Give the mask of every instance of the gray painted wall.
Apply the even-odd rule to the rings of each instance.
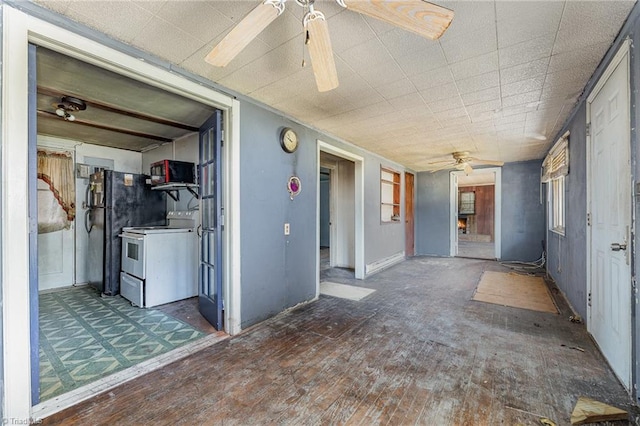
[[[404,251],[405,228],[404,175],[404,168],[392,162],[382,160],[378,157],[366,153],[364,171],[364,197],[365,221],[364,225],[365,233],[365,263],[368,264]],[[401,174],[401,221],[392,223],[381,223],[380,218],[381,189],[380,185],[381,167],[394,170]]]
[[[532,261],[540,257],[542,250],[541,241],[545,239],[544,222],[544,210],[540,200],[540,174],[541,160],[505,164],[502,169],[502,260]],[[442,171],[437,173],[423,172],[417,173],[416,194],[417,199],[416,214],[416,253],[423,255],[450,256],[450,171]]]
[[[533,261],[541,257],[543,248],[542,243],[545,239],[545,212],[540,193],[540,180],[541,160],[505,164],[502,169],[502,236],[501,240],[502,248],[502,260]]]
[[[586,105],[582,104],[568,127],[570,131],[569,156],[570,162],[569,173],[565,179],[566,219],[565,236],[552,232],[548,232],[547,257],[547,270],[558,286],[564,293],[575,311],[586,319],[587,307],[587,267],[586,263],[587,255],[586,215],[587,205],[586,172]],[[545,184],[545,197],[547,188]]]
[[[417,173],[415,181],[416,202],[415,213],[415,226],[416,230],[415,241],[416,254],[421,255],[450,256],[450,174],[447,170],[435,173],[425,172]]]
[[[316,197],[317,167],[315,138],[306,128],[247,102],[241,104],[240,131],[241,180],[240,184],[241,258],[241,296],[242,328],[254,324],[301,302],[313,299],[316,293]],[[297,132],[300,140],[298,149],[293,154],[287,154],[280,148],[278,136],[283,126],[293,127]],[[293,175],[298,176],[302,183],[302,192],[292,201],[287,190],[287,179]],[[291,232],[289,236],[284,235],[284,223],[290,223]]]
[[[336,140],[285,118],[249,102],[242,102],[240,121],[241,191],[241,295],[242,327],[245,328],[297,304],[314,298],[316,289],[316,251],[319,244],[316,236],[317,192],[317,139],[364,158],[365,265],[404,251],[404,221],[389,225],[380,223],[380,169],[381,165],[403,172],[404,168],[353,146]],[[298,151],[288,155],[279,147],[278,134],[284,126],[295,128],[300,140]],[[291,174],[300,177],[302,184],[302,193],[291,202],[285,184]],[[283,231],[285,221],[291,224],[291,236],[285,237]],[[404,198],[402,198],[402,214],[404,218]]]

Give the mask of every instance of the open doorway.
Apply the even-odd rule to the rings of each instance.
[[[317,187],[318,192],[317,205],[317,230],[318,240],[317,263],[318,267],[317,294],[320,295],[320,282],[337,273],[344,275],[348,278],[365,279],[364,248],[364,158],[319,140],[318,139]],[[321,223],[321,209],[325,210],[323,217],[325,228],[327,224],[329,229],[328,249],[326,250],[327,268],[321,271],[321,249],[320,245]],[[327,179],[326,175],[321,175],[321,170],[328,174],[328,207],[326,200],[321,200],[321,178]],[[328,222],[325,217],[327,210],[329,217]]]
[[[355,231],[356,227],[355,210],[355,162],[321,150],[320,155],[319,195],[320,219],[319,223],[320,231],[320,281],[335,278],[355,278]]]
[[[194,166],[199,162],[199,130],[216,108],[152,86],[48,49],[31,45],[30,52],[38,72],[32,82],[37,135],[35,139],[37,158],[37,194],[29,194],[38,206],[37,272],[39,286],[30,296],[38,308],[35,312],[37,324],[31,331],[38,348],[32,363],[32,400],[34,404],[65,394],[85,394],[99,389],[107,376],[138,374],[145,369],[138,365],[159,356],[171,359],[171,352],[208,336],[221,336],[198,312],[198,216],[200,198],[206,198],[202,192],[198,193],[195,179],[182,185],[151,186],[150,164],[165,159],[172,161],[171,173],[177,173],[178,161],[195,176]],[[141,265],[142,269],[126,269],[124,252],[131,264]],[[126,373],[126,368],[138,366],[138,371]]]
[[[319,178],[320,228],[320,234],[319,238],[320,250],[320,263],[319,267],[321,272],[327,269],[331,268],[330,256],[331,242],[330,232],[331,226],[331,205],[330,200],[331,190],[331,168],[323,167],[321,165]]]
[[[37,387],[30,378],[38,378],[38,349],[37,210],[32,210],[30,201],[36,198],[36,140],[37,106],[35,76],[30,43],[49,48],[63,54],[112,71],[137,81],[150,83],[154,87],[221,110],[224,118],[223,136],[225,143],[224,172],[223,195],[227,201],[224,222],[227,237],[223,239],[224,266],[225,330],[233,334],[240,332],[242,319],[240,309],[239,189],[240,152],[239,141],[239,101],[217,91],[209,84],[185,78],[185,73],[150,55],[140,52],[134,55],[130,50],[123,51],[123,44],[106,39],[97,42],[84,31],[74,32],[36,18],[10,6],[2,10],[5,25],[3,31],[7,49],[3,49],[3,92],[5,99],[11,99],[12,109],[2,109],[3,140],[8,142],[3,149],[3,190],[8,203],[3,203],[2,215],[11,226],[4,229],[3,240],[11,241],[12,249],[3,253],[3,279],[2,288],[4,317],[14,319],[5,323],[3,333],[5,347],[10,347],[11,351],[4,351],[3,362],[13,367],[4,371],[5,394],[12,396],[7,417],[24,418],[43,418],[80,400],[118,385],[132,376],[117,379],[112,376],[99,388],[93,384],[87,395],[56,398],[56,404],[38,404],[29,411],[27,407],[38,402],[32,397]],[[165,365],[169,361],[156,359],[148,365],[147,372]],[[131,99],[147,103],[148,98],[138,96]],[[136,375],[143,374],[142,370],[135,368]],[[163,104],[172,110],[174,105]],[[111,142],[117,142],[120,138],[112,138]]]
[[[451,228],[451,256],[484,259],[500,259],[500,253],[500,169],[489,168],[487,169],[476,169],[470,174],[460,171],[451,172],[451,209],[452,213]]]

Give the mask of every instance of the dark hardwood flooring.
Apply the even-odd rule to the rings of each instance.
[[[172,317],[180,320],[190,325],[198,330],[208,334],[219,333],[199,312],[198,307],[198,297],[193,297],[191,298],[155,307],[155,309],[159,310]]]
[[[584,325],[570,322],[568,307],[553,290],[561,315],[542,313],[471,301],[473,293],[483,270],[506,271],[499,263],[483,260],[416,257],[363,281],[350,281],[355,285],[378,289],[374,294],[358,302],[323,296],[317,301],[278,316],[253,327],[240,334],[43,420],[43,424],[140,425],[146,424],[171,425],[323,424],[538,425],[540,416],[549,417],[559,425],[567,425],[578,397],[583,395],[629,410],[635,420],[639,412],[586,333]],[[582,347],[584,352],[569,348]]]

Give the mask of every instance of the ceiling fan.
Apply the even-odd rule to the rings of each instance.
[[[434,169],[430,170],[432,173],[443,170],[452,169],[463,170],[468,176],[473,170],[471,163],[481,165],[487,165],[500,166],[504,165],[504,162],[495,160],[484,160],[471,157],[469,151],[461,151],[459,152],[453,152],[452,155],[453,159],[449,160],[433,162],[428,164],[436,165]]]
[[[335,0],[340,6],[367,16],[381,20],[430,39],[438,39],[451,23],[454,13],[449,9],[421,0]],[[284,12],[286,0],[265,0],[245,16],[212,50],[204,60],[215,66],[224,67],[272,22]],[[309,8],[303,19],[303,25],[306,31],[305,43],[308,47],[317,86],[320,92],[329,91],[339,86],[326,17],[321,12],[314,9],[314,0],[295,0],[297,4]]]

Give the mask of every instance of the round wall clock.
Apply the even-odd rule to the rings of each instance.
[[[298,137],[294,130],[290,128],[286,127],[280,132],[280,143],[283,150],[288,153],[292,153],[297,149],[298,145]]]

